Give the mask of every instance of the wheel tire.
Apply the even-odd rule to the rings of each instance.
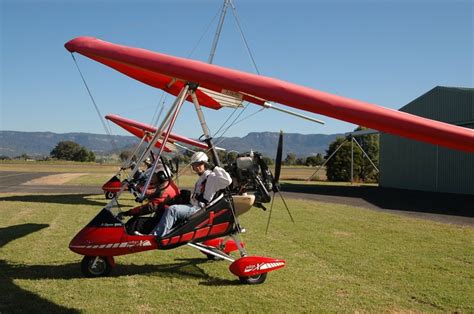
[[[116,195],[116,193],[110,191],[106,191],[108,192],[105,192],[105,198],[108,199],[113,199]]]
[[[95,256],[86,256],[82,259],[81,266],[81,270],[84,276],[90,278],[105,276],[109,274],[112,270],[112,266],[107,258],[102,256],[97,257]]]
[[[263,273],[254,276],[244,277],[239,277],[240,282],[246,284],[261,284],[265,281],[267,277],[267,273]]]

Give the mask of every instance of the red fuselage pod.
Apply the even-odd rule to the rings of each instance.
[[[102,186],[102,190],[105,192],[109,192],[116,193],[120,191],[122,187],[122,183],[118,177],[116,176],[114,176]]]
[[[72,251],[82,255],[91,256],[116,256],[150,250],[157,248],[157,244],[154,236],[150,235],[145,235],[141,236],[128,234],[122,222],[114,217],[110,211],[104,209],[70,241],[69,247]]]
[[[257,256],[246,256],[241,258],[240,258],[234,262],[229,266],[229,270],[235,275],[239,277],[248,277],[257,275],[265,273],[285,267],[285,260],[277,259],[267,257]]]

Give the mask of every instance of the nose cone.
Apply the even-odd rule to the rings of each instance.
[[[96,227],[86,226],[72,239],[69,245],[69,249],[79,254],[93,256],[104,255],[108,255],[107,251],[103,252],[104,249],[109,249],[118,243],[121,243],[126,234],[123,227]]]

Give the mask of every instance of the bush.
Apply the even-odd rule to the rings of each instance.
[[[83,162],[88,162],[95,161],[95,154],[91,151],[90,151],[76,143],[72,141],[63,141],[58,143],[56,147],[50,153],[51,157],[62,160],[76,161]]]
[[[325,158],[329,158],[338,147],[342,145],[340,149],[337,152],[326,164],[328,181],[351,181],[351,141],[350,137],[344,138],[340,137],[331,143],[327,151]],[[354,181],[371,182],[378,182],[378,174],[368,159],[362,152],[355,142],[353,152],[354,156],[353,163],[354,163],[353,174]],[[378,168],[379,152],[379,135],[366,135],[364,136],[357,137],[358,142],[373,162]],[[355,131],[362,130],[364,128],[359,127]]]

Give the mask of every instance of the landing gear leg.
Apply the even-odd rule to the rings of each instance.
[[[237,234],[234,233],[229,236],[234,240],[234,241],[236,244],[238,249],[241,256],[242,257],[247,256],[248,254],[244,247],[241,244],[240,239],[237,238]]]

